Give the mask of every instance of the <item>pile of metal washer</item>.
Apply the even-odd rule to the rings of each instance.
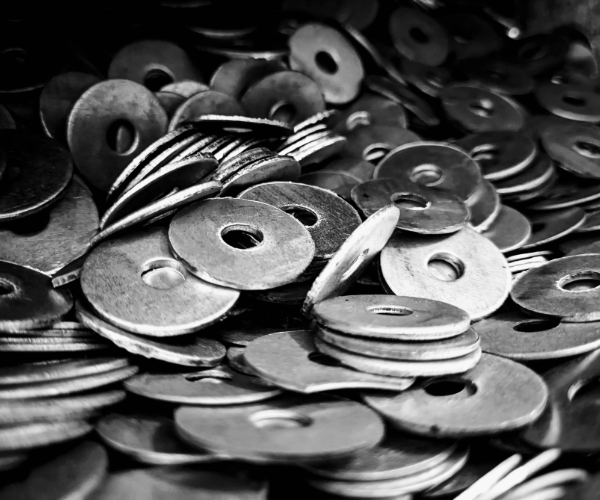
[[[35,38],[43,20],[13,12],[3,21],[0,110],[0,498],[37,500],[163,498],[277,499],[284,498],[454,498],[459,500],[590,499],[597,495],[600,444],[597,382],[600,369],[600,88],[597,65],[585,36],[570,26],[528,37],[508,18],[476,3],[319,0],[247,3],[169,0],[155,2],[122,18],[115,7],[99,7],[98,16],[116,28],[106,52],[62,38]]]

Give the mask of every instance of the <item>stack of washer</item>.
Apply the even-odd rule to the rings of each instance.
[[[478,335],[471,328],[469,315],[461,309],[443,302],[421,298],[379,295],[354,295],[332,298],[316,304],[312,313],[316,323],[315,345],[319,351],[359,371],[395,377],[439,376],[466,372],[476,365],[481,355]]]

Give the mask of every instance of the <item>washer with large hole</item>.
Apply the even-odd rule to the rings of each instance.
[[[267,76],[250,86],[242,98],[241,103],[249,115],[254,117],[274,119],[276,114],[278,120],[290,125],[298,124],[318,113],[325,111],[325,101],[318,85],[312,80],[301,73],[294,71],[281,71]],[[285,115],[281,114],[284,109]]]
[[[396,148],[386,155],[376,168],[374,174],[374,179],[389,178],[399,178],[406,182],[412,182],[449,191],[464,201],[474,194],[479,184],[481,177],[480,169],[476,162],[462,150],[452,145],[445,143],[424,141],[405,145]]]
[[[58,200],[64,193],[73,175],[73,160],[69,152],[56,141],[37,135],[17,130],[0,130],[0,148],[5,154],[5,168],[2,174],[0,186],[0,222],[13,221],[39,212],[47,208]]]
[[[477,334],[472,328],[457,336],[446,339],[428,339],[424,341],[413,340],[407,341],[400,341],[386,337],[385,339],[363,336],[349,335],[345,332],[333,330],[318,324],[316,332],[319,338],[331,345],[355,354],[378,358],[405,361],[433,361],[451,359],[466,356],[478,350],[480,342]]]
[[[148,39],[137,41],[121,48],[113,58],[108,69],[108,79],[124,79],[133,81],[145,86],[152,91],[157,91],[169,84],[183,80],[201,81],[201,74],[185,51],[177,45],[169,41]]]
[[[395,49],[403,56],[413,61],[432,66],[438,66],[446,60],[449,52],[449,39],[445,28],[433,18],[420,10],[411,8],[397,8],[389,18],[389,32]]]
[[[81,273],[81,285],[83,293],[100,317],[126,331],[159,337],[180,335],[193,332],[210,325],[222,318],[235,303],[239,296],[239,292],[204,282],[189,274],[181,263],[174,258],[170,252],[166,228],[155,228],[132,234],[100,244],[89,254]]]
[[[494,243],[502,253],[510,252],[522,248],[525,243],[529,240],[532,232],[530,221],[523,214],[512,208],[501,204],[499,215],[490,227],[481,233],[485,237]]]
[[[293,33],[288,42],[290,49],[290,67],[294,70],[303,72],[315,81],[319,86],[326,102],[334,104],[342,104],[350,102],[357,97],[364,74],[363,64],[359,55],[348,39],[337,30],[324,24],[316,23],[305,23]]]
[[[560,358],[578,355],[592,351],[600,347],[600,333],[595,323],[561,323],[557,318],[533,318],[517,312],[497,314],[478,323],[473,326],[481,337],[482,349],[486,352],[516,360],[525,361]]]
[[[78,99],[70,113],[68,122],[67,137],[71,153],[80,172],[93,186],[106,192],[132,160],[141,152],[165,133],[167,125],[166,113],[153,93],[137,83],[126,80],[106,80],[91,87]]]
[[[491,181],[497,181],[517,174],[528,168],[537,153],[537,147],[534,141],[523,133],[507,131],[492,131],[473,134],[459,140],[455,144],[467,152],[479,165],[484,178]]]
[[[314,305],[324,300],[342,295],[360,276],[365,269],[381,251],[394,231],[399,217],[399,208],[389,205],[376,212],[365,221],[348,237],[315,280],[302,306],[302,310],[305,316],[310,313]]]
[[[444,339],[460,335],[469,328],[470,318],[465,311],[447,303],[429,299],[401,296],[373,295],[350,295],[327,299],[315,305],[312,315],[320,325],[346,334],[388,340],[420,341]]]
[[[47,211],[4,225],[0,230],[0,259],[29,267],[48,274],[53,274],[73,260],[83,255],[90,248],[91,240],[98,230],[98,211],[91,194],[77,179],[73,179],[62,198]]]
[[[437,300],[451,304],[466,311],[473,320],[481,319],[501,307],[508,295],[511,284],[511,275],[505,258],[495,245],[485,237],[468,228],[463,229],[449,236],[437,236],[410,234],[397,234],[393,236],[381,253],[380,261],[381,275],[389,289],[395,294],[404,295],[408,289],[413,296]]]
[[[408,231],[425,234],[443,234],[456,232],[466,225],[469,217],[469,211],[464,202],[450,192],[425,186],[398,178],[380,178],[358,184],[352,191],[352,200],[368,217],[376,211],[391,203],[400,208],[400,217],[396,228]]]
[[[548,398],[548,390],[542,378],[527,367],[513,361],[489,354],[483,354],[480,363],[470,371],[459,377],[445,377],[423,380],[414,385],[405,392],[395,395],[364,393],[364,400],[371,407],[383,415],[392,426],[413,433],[435,437],[466,437],[500,433],[522,428],[536,420],[545,408]]]
[[[223,198],[211,200],[185,208],[174,217],[169,228],[169,239],[171,248],[191,272],[206,281],[224,286],[245,290],[262,290],[277,287],[294,281],[308,266],[314,257],[315,245],[308,231],[301,222],[277,208],[261,202],[237,199]]]
[[[237,116],[244,115],[243,109],[240,103],[232,97],[226,94],[212,90],[207,90],[193,95],[187,99],[176,109],[171,118],[168,127],[168,131],[173,131],[179,126],[189,121],[193,121],[199,117],[205,115]]]
[[[78,301],[76,305],[76,314],[78,319],[100,336],[108,340],[118,347],[132,354],[169,363],[175,365],[199,367],[214,367],[222,361],[226,354],[226,349],[220,342],[211,338],[182,336],[182,337],[167,339],[163,338],[159,341],[152,340],[146,337],[130,333],[104,321],[88,309],[82,302]]]
[[[327,190],[303,184],[288,182],[268,182],[247,189],[237,196],[242,199],[264,202],[279,208],[299,220],[307,229],[315,243],[315,260],[326,260],[332,257],[342,244],[361,223],[360,216],[352,206],[342,199]]]
[[[600,133],[595,125],[567,122],[565,123],[552,123],[545,127],[541,133],[542,144],[550,156],[557,162],[560,167],[570,173],[579,177],[594,179],[600,179]]]
[[[485,89],[464,85],[456,85],[444,88],[440,93],[441,102],[446,115],[463,130],[471,133],[497,131],[518,131],[524,126],[526,114],[521,105],[507,96],[494,93]]]
[[[543,212],[530,216],[529,220],[532,226],[532,233],[525,245],[521,246],[522,249],[530,249],[551,243],[560,239],[575,231],[584,224],[586,218],[586,214],[580,207],[574,207],[561,210],[547,212]]]
[[[321,336],[316,336],[315,345],[320,352],[337,360],[347,366],[363,372],[392,377],[430,377],[463,373],[475,367],[481,358],[481,351],[479,347],[465,355],[451,359],[421,360],[394,359],[370,356],[363,353],[356,353],[339,347],[322,340]]]
[[[328,395],[284,395],[262,403],[216,407],[197,407],[183,406],[175,411],[175,422],[178,435],[186,442],[201,449],[224,454],[248,461],[266,463],[293,463],[340,458],[371,448],[382,440],[384,433],[384,424],[375,412],[360,403]]]
[[[268,334],[252,341],[245,350],[244,355],[245,361],[259,376],[272,383],[289,390],[307,394],[342,389],[355,389],[364,388],[397,391],[404,390],[414,382],[413,378],[386,377],[357,371],[344,366],[336,360],[318,352],[314,344],[314,331],[303,330]]]
[[[571,120],[583,122],[596,123],[600,122],[600,96],[595,92],[586,86],[574,84],[563,84],[547,83],[540,86],[536,89],[535,96],[540,105],[552,114]]]
[[[511,297],[520,307],[538,314],[562,318],[567,322],[587,322],[600,320],[600,255],[594,254],[582,254],[555,259],[541,266],[531,269],[524,273],[514,282],[511,292]]]
[[[247,404],[272,398],[282,393],[282,389],[271,385],[263,384],[261,379],[243,374],[223,366],[212,369],[194,372],[167,374],[158,374],[147,373],[132,377],[124,383],[124,387],[130,392],[149,399],[179,404],[217,406]]]

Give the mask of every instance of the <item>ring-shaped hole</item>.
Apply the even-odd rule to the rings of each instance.
[[[575,152],[583,156],[593,159],[600,159],[600,145],[589,142],[585,140],[581,140],[575,142],[572,147]]]
[[[412,309],[404,307],[392,305],[384,305],[382,306],[371,306],[367,307],[368,311],[374,314],[382,315],[395,316],[407,316],[413,314],[414,311]]]
[[[298,115],[298,111],[295,106],[291,103],[286,101],[279,101],[273,105],[269,111],[268,116],[269,119],[282,122],[288,124],[292,124],[296,119]]]
[[[34,236],[39,234],[45,230],[50,222],[49,211],[43,211],[5,224],[6,229],[20,236]]]
[[[338,72],[338,64],[330,53],[326,51],[320,51],[315,54],[315,63],[319,69],[323,72],[327,74],[332,75]]]
[[[256,428],[273,430],[284,429],[303,428],[312,425],[313,421],[309,416],[290,410],[264,410],[253,413],[249,418],[251,422]]]
[[[443,176],[443,170],[435,164],[422,164],[413,168],[409,176],[411,181],[422,185],[431,186],[439,184],[442,180]]]
[[[477,388],[472,382],[460,379],[439,379],[429,382],[424,388],[425,392],[432,396],[439,397],[458,396],[456,395],[471,396],[477,392]]]
[[[165,86],[174,83],[175,79],[171,72],[166,69],[168,68],[152,68],[145,74],[143,83],[150,91],[154,92],[158,91]]]
[[[560,290],[572,293],[586,293],[598,289],[600,286],[600,273],[590,270],[581,270],[567,275],[558,280],[557,285]]]
[[[520,332],[527,333],[539,332],[543,331],[547,331],[557,327],[560,323],[560,320],[556,319],[532,319],[530,320],[526,320],[513,325],[513,330]]]
[[[346,121],[346,128],[351,131],[352,130],[359,126],[366,126],[370,125],[372,121],[372,117],[370,113],[366,111],[358,111],[349,115]]]
[[[143,282],[150,287],[161,290],[166,290],[175,288],[183,284],[186,280],[187,272],[183,266],[176,260],[166,258],[164,259],[157,259],[146,263],[142,268],[140,275]]]
[[[472,159],[480,163],[485,163],[489,164],[493,163],[497,163],[498,156],[499,154],[499,150],[497,146],[493,144],[481,144],[472,149],[469,153]]]
[[[405,193],[396,193],[391,196],[391,200],[394,204],[400,208],[411,210],[424,210],[430,207],[431,203],[423,197],[417,194],[404,192]]]
[[[16,293],[17,289],[15,285],[10,281],[4,278],[0,278],[0,297],[6,298],[7,296],[12,295]]]
[[[221,373],[212,370],[208,370],[206,373],[198,372],[184,375],[184,379],[190,382],[198,382],[205,383],[220,384],[228,380],[233,380],[233,377],[225,372]]]
[[[337,359],[333,358],[322,353],[317,351],[309,353],[307,357],[310,361],[323,366],[336,367],[340,366],[341,364]]]
[[[317,214],[311,210],[305,207],[294,205],[280,207],[282,208],[280,209],[291,215],[299,221],[306,227],[312,227],[320,220]]]
[[[530,61],[538,60],[542,58],[548,54],[548,47],[545,45],[537,41],[533,41],[526,44],[521,47],[518,52],[519,58]]]
[[[563,94],[561,98],[562,102],[568,105],[576,107],[583,107],[586,105],[587,101],[586,97],[580,93],[574,92],[568,92]]]
[[[457,257],[448,253],[437,253],[430,258],[427,265],[430,275],[441,281],[450,282],[458,280],[464,275],[465,269],[464,263]]]
[[[419,44],[425,44],[430,43],[430,39],[429,35],[418,26],[414,26],[409,29],[409,35],[413,41]]]
[[[483,98],[484,99],[479,99],[468,104],[469,109],[475,114],[481,117],[485,118],[489,118],[494,112],[494,104],[492,100]]]
[[[567,393],[568,399],[572,402],[576,400],[579,402],[586,400],[596,403],[600,398],[600,377],[593,377],[587,379],[579,380],[570,387]]]
[[[264,239],[264,235],[258,228],[245,224],[232,224],[222,229],[221,233],[221,237],[226,244],[234,248],[242,250],[252,249],[261,245]]]
[[[376,144],[371,144],[364,148],[362,155],[364,160],[374,164],[376,164],[386,155],[394,148],[391,145],[383,143],[374,143]]]
[[[125,156],[131,154],[136,149],[139,142],[139,135],[134,125],[130,121],[123,119],[118,119],[111,123],[108,128],[106,134],[106,140],[109,148],[119,155]]]

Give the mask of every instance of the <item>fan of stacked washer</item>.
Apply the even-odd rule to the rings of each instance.
[[[316,304],[312,313],[316,323],[315,327],[317,336],[314,342],[318,350],[348,366],[363,372],[396,377],[437,376],[463,373],[475,367],[481,356],[478,334],[470,328],[470,316],[461,309],[443,302],[422,298],[381,295],[352,295],[333,298]]]

